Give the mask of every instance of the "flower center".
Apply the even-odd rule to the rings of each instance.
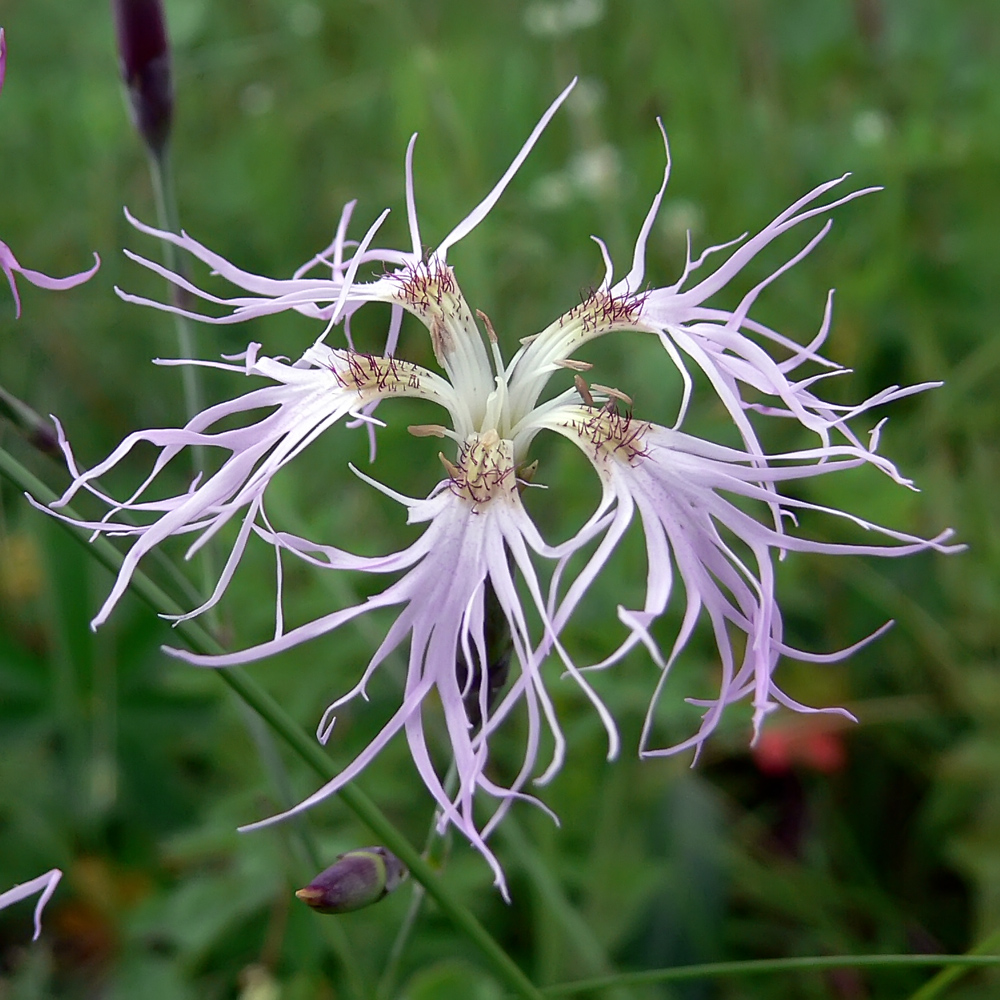
[[[517,491],[512,442],[499,436],[495,430],[490,429],[481,434],[471,434],[460,449],[457,464],[453,464],[441,456],[449,475],[451,492],[478,507],[501,495],[510,495]]]

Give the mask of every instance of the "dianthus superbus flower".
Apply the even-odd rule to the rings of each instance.
[[[815,340],[803,347],[750,319],[747,311],[766,281],[731,312],[705,303],[761,249],[787,230],[867,192],[853,192],[817,207],[831,185],[823,185],[782,214],[695,286],[683,287],[714,250],[687,261],[680,280],[664,288],[645,287],[645,245],[663,193],[662,186],[640,231],[629,273],[619,282],[604,244],[605,278],[595,292],[536,334],[524,338],[509,360],[487,316],[478,326],[446,256],[489,212],[570,90],[566,89],[547,111],[493,191],[431,251],[424,253],[414,196],[412,139],[406,154],[406,207],[411,247],[399,251],[374,245],[384,212],[356,245],[345,238],[354,203],[346,207],[332,245],[287,280],[252,276],[188,237],[137,227],[176,244],[247,294],[223,299],[141,257],[136,260],[226,311],[199,319],[226,324],[291,309],[325,324],[318,341],[295,363],[264,356],[259,344],[222,362],[198,362],[251,377],[262,386],[204,411],[182,428],[133,432],[104,462],[82,473],[60,428],[60,438],[74,479],[56,509],[84,489],[111,506],[104,518],[84,524],[94,532],[134,538],[116,583],[93,623],[106,620],[143,555],[171,535],[189,536],[191,553],[233,519],[237,535],[217,585],[196,615],[220,600],[252,535],[273,546],[279,557],[275,636],[262,644],[215,658],[168,650],[193,664],[221,667],[258,660],[328,633],[377,608],[395,608],[395,619],[364,672],[323,714],[318,736],[330,740],[337,711],[364,691],[372,675],[395,649],[408,646],[408,668],[400,705],[375,739],[329,783],[283,816],[307,809],[355,777],[397,733],[404,734],[418,771],[439,805],[441,825],[455,824],[490,861],[501,887],[503,874],[485,841],[531,777],[542,784],[560,770],[567,748],[544,676],[550,666],[569,675],[595,707],[607,732],[609,757],[619,749],[616,723],[560,642],[561,634],[638,511],[648,550],[643,608],[617,610],[627,638],[599,667],[610,667],[641,642],[661,667],[661,684],[704,610],[720,651],[720,683],[696,734],[668,749],[650,746],[657,685],[640,748],[649,755],[702,744],[727,704],[749,697],[754,705],[754,733],[777,704],[806,711],[778,688],[773,673],[780,657],[833,661],[853,651],[807,654],[786,644],[774,588],[773,557],[791,551],[901,555],[929,548],[950,552],[946,533],[926,541],[782,494],[782,483],[868,464],[909,485],[892,464],[854,434],[847,420],[874,405],[924,387],[890,389],[854,407],[835,407],[814,395],[815,377],[792,378],[807,361],[839,370],[816,353],[829,328],[829,307]],[[409,429],[444,441],[442,479],[426,498],[402,496],[357,471],[358,477],[396,500],[424,533],[404,550],[379,557],[355,555],[337,545],[296,536],[273,526],[265,508],[268,483],[319,435],[347,419],[373,427],[375,406],[401,395],[438,405],[443,422]],[[583,379],[589,365],[573,356],[587,342],[623,330],[656,335],[686,384],[673,428],[640,420],[624,392]],[[555,432],[583,451],[602,484],[601,500],[581,529],[558,546],[544,540],[525,506],[525,491],[546,477],[531,461],[532,443],[541,431]],[[281,557],[293,557],[323,569],[391,575],[392,581],[368,600],[286,629],[281,600]],[[740,430],[742,448],[713,444],[680,431],[693,392],[684,357],[703,371]],[[222,467],[172,498],[146,499],[150,485],[182,448],[223,448]],[[373,353],[326,342],[333,329],[371,301],[391,304],[394,312],[385,348]],[[800,507],[846,520],[883,537],[881,544],[833,545],[787,533],[784,522]],[[791,453],[766,456],[751,422],[750,409],[793,417],[819,436],[819,445]],[[116,503],[94,484],[142,441],[160,449],[152,470],[129,499]],[[490,739],[516,710],[527,718],[523,765],[503,783],[488,767]],[[451,793],[428,750],[424,710],[433,691],[441,707],[459,783]],[[397,357],[395,347],[401,309],[425,325],[440,372]],[[686,609],[679,634],[664,658],[650,630],[671,599],[675,573],[685,591]],[[485,824],[473,814],[477,791],[499,800]],[[498,630],[511,637],[501,665],[493,649]],[[122,294],[123,298],[175,311],[180,309]],[[540,763],[546,729],[553,749]],[[759,397],[750,407],[743,399],[747,386]],[[550,390],[553,375],[573,384]]]

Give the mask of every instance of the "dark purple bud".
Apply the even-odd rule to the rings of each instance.
[[[320,913],[343,913],[362,908],[377,902],[398,886],[408,874],[407,870],[395,855],[380,845],[355,850],[339,856],[335,863],[319,875],[306,887],[297,891],[295,895]]]
[[[0,26],[0,92],[2,90],[4,79],[6,63],[6,45],[4,33],[4,29]]]
[[[161,0],[112,0],[121,73],[128,90],[133,123],[153,153],[160,156],[170,133],[173,109],[173,94],[169,50],[164,13]]]

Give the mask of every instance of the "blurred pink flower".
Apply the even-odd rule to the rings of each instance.
[[[16,317],[20,316],[20,300],[15,281],[15,273],[19,273],[33,285],[47,289],[60,290],[71,288],[89,279],[98,269],[100,262],[96,253],[94,266],[86,271],[63,278],[51,278],[39,272],[22,267],[6,243],[0,240],[0,269],[7,278],[15,303]],[[5,75],[7,50],[4,29],[0,26],[0,90],[2,90]]]
[[[216,604],[228,585],[252,534],[274,547],[278,561],[275,637],[257,646],[215,658],[168,649],[189,663],[218,667],[246,663],[292,648],[378,608],[396,608],[396,618],[359,680],[330,706],[319,724],[319,739],[328,741],[338,709],[359,695],[390,652],[408,643],[408,668],[401,705],[374,740],[331,782],[286,813],[243,828],[259,827],[311,807],[354,778],[401,731],[419,772],[439,806],[441,826],[453,824],[487,857],[504,892],[503,874],[485,840],[536,771],[546,729],[553,749],[535,784],[549,781],[565,761],[566,744],[541,668],[551,653],[595,707],[607,732],[609,758],[619,750],[616,723],[558,638],[638,511],[648,549],[644,607],[617,610],[627,638],[598,668],[610,667],[641,642],[662,670],[644,727],[640,753],[653,756],[702,745],[728,704],[750,697],[754,707],[754,740],[766,715],[780,705],[811,712],[780,691],[772,675],[780,655],[822,663],[842,659],[873,636],[839,652],[812,655],[785,644],[772,561],[789,551],[896,556],[927,549],[954,551],[947,531],[928,541],[779,493],[781,484],[869,464],[909,487],[892,463],[876,454],[878,427],[864,446],[846,422],[874,405],[927,387],[892,388],[854,407],[835,407],[812,394],[816,378],[788,379],[806,361],[842,371],[816,353],[829,328],[829,301],[819,334],[803,347],[747,317],[764,281],[732,312],[702,304],[774,239],[789,229],[866,192],[807,209],[833,185],[823,185],[782,214],[692,289],[681,288],[717,247],[686,263],[680,280],[664,288],[644,288],[644,251],[663,192],[662,185],[640,232],[628,275],[619,282],[604,243],[605,279],[595,292],[504,358],[492,324],[483,313],[481,334],[446,255],[486,217],[571,88],[552,104],[494,189],[430,253],[425,253],[415,208],[411,141],[406,154],[406,206],[412,246],[402,251],[372,246],[384,212],[357,244],[345,238],[354,202],[345,207],[333,244],[285,281],[243,272],[189,237],[136,226],[187,251],[247,294],[223,299],[144,258],[132,258],[227,312],[203,320],[226,324],[291,309],[325,323],[320,339],[295,363],[261,356],[258,344],[224,362],[160,362],[203,364],[264,380],[265,386],[207,409],[182,428],[134,432],[102,464],[82,473],[61,430],[59,434],[74,480],[56,508],[86,489],[111,508],[103,518],[83,525],[97,533],[135,538],[113,588],[92,624],[106,620],[143,555],[171,535],[190,536],[190,555],[234,518],[239,528],[215,590],[193,616]],[[355,470],[356,475],[406,507],[408,523],[426,525],[422,535],[402,552],[368,558],[274,529],[265,510],[266,487],[318,436],[345,419],[374,427],[376,405],[402,395],[437,403],[448,421],[409,429],[450,442],[442,479],[426,498],[407,498]],[[633,418],[630,399],[617,389],[583,381],[589,365],[572,357],[584,343],[619,330],[653,333],[685,381],[673,428]],[[554,431],[579,448],[592,465],[604,492],[593,514],[571,539],[555,547],[541,537],[522,501],[536,477],[529,452],[541,431]],[[711,621],[722,666],[718,696],[707,702],[699,732],[664,750],[649,746],[656,703],[670,667],[687,643],[703,610]],[[286,630],[282,606],[282,558],[288,555],[325,569],[395,575],[395,582],[365,601]],[[693,392],[683,355],[703,370],[741,432],[743,448],[727,447],[680,431]],[[172,498],[145,500],[148,487],[182,448],[216,446],[228,453],[219,469]],[[746,410],[794,417],[820,437],[818,447],[767,457]],[[880,545],[818,543],[785,531],[797,508],[828,515],[882,535]],[[523,764],[503,785],[487,770],[490,738],[516,709],[527,717]],[[152,470],[127,500],[117,503],[93,485],[142,441],[160,449]],[[450,793],[428,751],[423,712],[432,691],[442,707],[459,785]],[[389,303],[394,311],[385,347],[374,355],[354,348],[349,318],[368,302]],[[422,322],[443,375],[394,356],[402,309]],[[687,611],[666,658],[649,630],[669,604],[676,571],[685,590]],[[499,801],[485,825],[476,821],[472,802],[478,789]],[[493,651],[497,631],[510,631],[512,677]],[[333,349],[323,341],[343,321],[347,347]],[[772,401],[765,408],[742,401],[745,385]],[[545,394],[553,375],[573,376],[573,386]],[[771,278],[796,262],[826,233],[828,225]],[[124,299],[184,313],[182,309],[121,293]],[[374,265],[383,272],[369,281],[358,276]],[[123,511],[140,524],[114,520]]]
[[[54,869],[27,882],[16,886],[0,894],[0,910],[40,892],[40,896],[35,906],[34,919],[34,930],[33,940],[37,940],[41,933],[41,918],[44,908],[52,896],[62,876],[62,872],[58,869]]]
[[[21,266],[6,243],[0,240],[0,269],[7,278],[15,303],[16,317],[20,317],[21,305],[14,274],[20,274],[29,282],[38,287],[53,290],[63,290],[71,288],[86,281],[95,274],[100,265],[98,254],[94,253],[95,263],[90,269],[64,278],[52,278],[40,272],[25,268]]]

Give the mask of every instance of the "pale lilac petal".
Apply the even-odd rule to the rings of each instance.
[[[772,557],[787,551],[898,557],[929,549],[951,553],[963,547],[947,543],[950,531],[928,540],[876,525],[848,512],[776,494],[777,484],[872,463],[868,451],[844,445],[767,457],[763,465],[758,457],[651,424],[646,426],[629,462],[588,446],[587,430],[578,421],[571,427],[565,422],[552,426],[579,445],[594,463],[606,491],[615,497],[617,515],[603,542],[618,541],[638,509],[647,543],[647,594],[642,612],[620,609],[619,615],[630,635],[598,668],[613,665],[638,643],[646,644],[661,667],[661,675],[643,728],[642,754],[661,755],[699,746],[715,727],[726,705],[752,693],[755,708],[754,733],[777,703],[787,704],[772,676],[780,655],[816,662],[837,662],[880,634],[881,630],[842,651],[824,654],[800,653],[783,642],[781,617],[774,590]],[[654,711],[669,670],[686,643],[701,611],[706,611],[715,632],[722,670],[719,698],[704,703],[708,710],[696,735],[663,750],[648,747]],[[824,543],[792,535],[752,516],[722,494],[758,501],[767,509],[806,509],[845,519],[896,544]],[[672,563],[676,566],[686,592],[685,618],[668,658],[660,657],[648,625],[666,609],[673,584]],[[552,620],[556,630],[561,629],[615,543],[602,544],[566,592]],[[745,650],[738,665],[729,632],[730,624],[746,634]],[[754,558],[751,565],[738,556],[719,530],[741,540]]]
[[[574,88],[578,78],[574,78],[552,103],[539,121],[510,165],[501,178],[482,202],[459,223],[437,247],[435,254],[442,262],[446,259],[447,251],[476,228],[494,206],[527,157],[549,122]]]
[[[34,912],[34,931],[33,940],[37,940],[41,933],[41,919],[44,908],[54,893],[62,876],[61,870],[54,869],[27,882],[18,885],[0,894],[0,910],[34,895],[40,893]],[[2,29],[0,29],[0,44],[2,44]]]
[[[374,609],[399,607],[398,617],[358,682],[325,713],[318,730],[324,743],[334,732],[335,715],[357,696],[363,697],[369,679],[390,653],[409,639],[409,666],[402,704],[376,738],[332,780],[292,809],[246,828],[251,830],[286,818],[320,803],[358,775],[394,736],[404,733],[418,771],[441,810],[442,823],[455,825],[491,864],[503,890],[502,873],[487,845],[473,809],[477,789],[499,800],[530,799],[520,789],[534,770],[544,720],[554,744],[552,759],[538,781],[549,780],[564,762],[565,741],[540,669],[547,651],[557,644],[554,624],[548,623],[540,640],[533,639],[509,559],[525,584],[537,614],[548,621],[543,593],[531,562],[531,553],[548,549],[513,493],[507,500],[494,500],[476,512],[446,488],[421,501],[408,500],[410,522],[427,524],[424,534],[404,551],[383,557],[356,557],[344,551],[256,525],[254,531],[278,548],[323,568],[406,573],[397,582],[362,603],[308,622],[250,649],[218,656],[205,656],[170,648],[167,652],[197,666],[220,667],[253,662],[327,634]],[[456,670],[457,649],[485,656],[482,588],[489,579],[511,628],[518,674],[494,711],[481,696],[482,725],[477,733],[470,727]],[[490,737],[521,703],[527,707],[528,729],[524,765],[509,787],[484,777]],[[433,689],[438,693],[459,779],[457,792],[447,795],[424,744],[423,700]],[[617,752],[617,730],[606,708],[562,651],[567,669],[596,707],[609,732],[610,753]]]
[[[22,267],[18,262],[8,245],[0,240],[0,269],[6,277],[15,303],[15,316],[20,317],[21,305],[14,274],[19,274],[35,286],[51,290],[66,290],[86,281],[95,274],[100,265],[100,258],[94,253],[95,264],[89,269],[63,278],[53,278],[37,271]]]

